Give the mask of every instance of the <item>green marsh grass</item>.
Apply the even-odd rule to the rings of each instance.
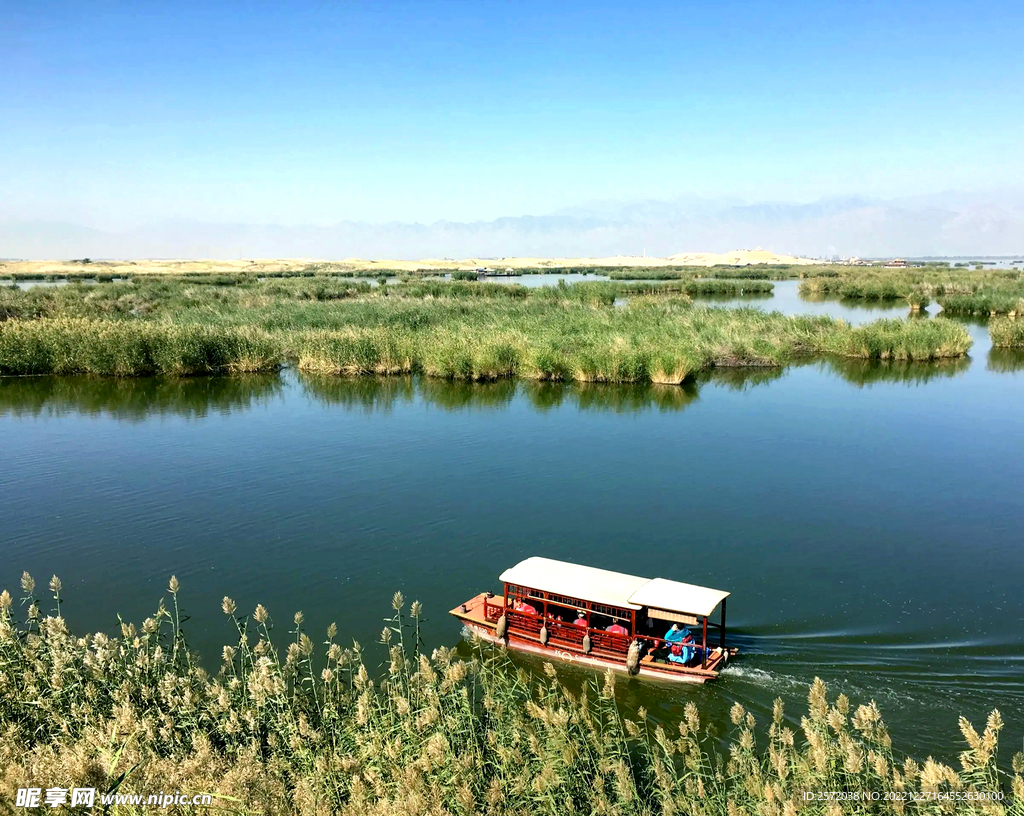
[[[856,703],[815,681],[808,692],[807,709],[794,718],[777,699],[765,733],[739,702],[732,707],[724,750],[691,701],[674,721],[658,721],[621,699],[615,675],[598,676],[578,691],[563,684],[550,663],[536,676],[514,667],[501,648],[475,642],[467,660],[448,647],[422,654],[423,608],[396,593],[377,645],[368,653],[357,643],[343,647],[334,623],[321,635],[306,631],[302,612],[278,623],[261,604],[246,614],[227,596],[221,602],[226,640],[217,668],[209,668],[187,647],[180,584],[173,576],[155,614],[139,624],[121,621],[116,632],[76,635],[65,618],[65,592],[55,575],[45,593],[26,572],[17,603],[6,589],[0,596],[0,796],[10,802],[29,779],[121,793],[200,791],[213,793],[217,809],[233,813],[275,814],[560,816],[564,814],[742,816],[874,814],[953,814],[1001,816],[1024,814],[1024,755],[1016,754],[1006,770],[997,763],[1002,717],[994,710],[980,730],[963,717],[958,724],[965,744],[957,767],[899,753],[875,702]],[[918,801],[807,801],[807,792],[899,791]],[[117,813],[144,813],[144,807],[121,806]]]
[[[989,323],[989,331],[993,346],[997,348],[1007,348],[1020,349],[1024,348],[1024,318],[993,318]]]
[[[963,355],[971,343],[965,330],[949,321],[883,321],[854,329],[843,321],[820,317],[791,317],[749,309],[711,309],[694,305],[690,295],[768,293],[769,281],[726,280],[645,282],[585,282],[533,289],[501,283],[421,280],[371,289],[367,284],[335,277],[248,279],[233,285],[197,285],[185,278],[68,286],[48,291],[0,292],[0,374],[109,374],[118,376],[266,371],[292,359],[302,371],[339,375],[418,374],[449,379],[486,380],[514,377],[545,380],[676,384],[712,367],[777,366],[812,355],[921,360]],[[630,299],[626,306],[615,305],[622,296]]]
[[[826,317],[791,317],[749,309],[730,310],[695,307],[689,301],[660,298],[634,298],[626,308],[611,309],[572,300],[510,304],[467,303],[459,312],[446,311],[420,323],[297,333],[294,339],[300,370],[341,374],[419,373],[452,379],[491,379],[516,376],[528,379],[591,382],[679,383],[702,370],[730,366],[781,366],[804,355],[827,354],[868,359],[931,360],[965,355],[972,341],[964,328],[951,321],[881,321],[856,328]]]
[[[970,294],[951,295],[939,299],[945,313],[953,315],[977,316],[1006,315],[1013,317],[1024,317],[1024,285],[1004,290],[983,290]]]
[[[620,296],[639,294],[662,294],[679,293],[694,297],[720,297],[733,298],[754,295],[768,297],[773,293],[774,284],[766,280],[738,279],[721,280],[715,279],[700,279],[658,282],[619,282],[612,284],[603,284]],[[593,286],[603,286],[600,282]]]
[[[878,301],[907,300],[914,309],[926,307],[931,300],[936,300],[948,315],[969,315],[1024,314],[1024,278],[1017,270],[991,270],[977,271],[950,269],[944,265],[906,269],[851,269],[833,278],[808,278],[800,284],[800,295],[813,299],[828,299]]]
[[[958,323],[940,318],[930,320],[902,320],[888,319],[880,320],[858,327],[846,327],[844,331],[836,332],[827,339],[822,349],[838,357],[853,357],[873,360],[923,361],[962,357],[971,346],[971,339],[966,329]]]
[[[167,375],[184,375],[270,371],[280,367],[281,349],[275,338],[258,329],[209,327],[195,324],[181,325],[158,323],[94,320],[79,318],[54,318],[29,321],[11,320],[0,322],[0,374],[18,375],[33,374],[97,374],[114,376]]]

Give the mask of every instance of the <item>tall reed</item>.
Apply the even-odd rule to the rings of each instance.
[[[0,350],[0,374],[95,373],[125,376],[159,373],[186,374],[268,370],[291,358],[305,371],[351,375],[417,373],[452,379],[491,379],[508,377],[589,382],[678,383],[708,368],[728,366],[780,366],[800,357],[823,354],[917,360],[963,355],[971,343],[965,330],[948,321],[887,321],[853,329],[844,322],[820,317],[791,317],[749,309],[711,309],[694,306],[689,294],[734,294],[769,291],[771,282],[735,280],[644,282],[587,282],[536,289],[494,283],[421,281],[375,288],[349,281],[294,278],[220,286],[197,286],[181,280],[61,287],[72,292],[0,296]]]
[[[989,323],[989,331],[993,346],[999,348],[1024,348],[1024,318],[993,318]]]
[[[281,347],[273,336],[254,328],[228,328],[160,323],[92,320],[79,318],[54,318],[30,321],[12,320],[0,322],[0,374],[99,374],[117,376],[135,376],[153,374],[187,375],[217,373],[270,371],[280,366]]]
[[[22,579],[20,609],[6,590],[0,596],[0,793],[11,802],[18,788],[37,783],[132,793],[174,790],[213,793],[218,807],[230,812],[272,814],[475,814],[553,816],[568,813],[643,816],[671,813],[721,816],[868,813],[1016,814],[1024,813],[1024,756],[1016,754],[1008,772],[996,763],[1002,716],[993,710],[980,733],[963,717],[959,726],[966,744],[958,770],[929,758],[923,762],[898,754],[877,705],[831,696],[820,679],[809,689],[807,711],[796,719],[776,700],[765,743],[758,743],[756,719],[739,704],[732,706],[730,744],[720,751],[692,701],[677,722],[655,722],[644,709],[621,703],[615,675],[609,673],[576,693],[561,682],[550,664],[537,677],[513,666],[501,649],[477,642],[468,660],[449,648],[421,653],[423,608],[396,593],[376,650],[384,657],[379,674],[358,643],[343,648],[333,623],[317,647],[301,612],[279,625],[262,605],[245,614],[226,596],[222,603],[227,637],[218,668],[210,673],[187,647],[180,584],[173,576],[156,613],[139,624],[121,621],[115,634],[74,635],[64,616],[63,583],[54,575],[44,598],[27,572]],[[807,793],[905,792],[909,800],[808,800]]]

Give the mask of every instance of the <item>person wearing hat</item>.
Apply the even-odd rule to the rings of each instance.
[[[574,622],[574,625],[581,628],[588,628],[588,624],[586,618],[585,612],[582,610],[577,610],[577,616]]]
[[[621,619],[617,618],[612,624],[606,628],[607,632],[628,636],[629,632],[622,624]]]

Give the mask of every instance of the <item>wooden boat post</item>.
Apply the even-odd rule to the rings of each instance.
[[[720,648],[724,650],[725,646],[725,636],[726,614],[726,599],[723,599],[721,603],[721,614],[720,637]]]

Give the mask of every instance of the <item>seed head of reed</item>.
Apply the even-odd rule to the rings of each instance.
[[[35,581],[29,573],[26,570],[21,577],[21,585],[22,589],[25,593],[30,594],[35,590]]]
[[[229,596],[224,596],[222,603],[222,609],[224,614],[228,616],[234,615],[237,609],[235,602]]]
[[[261,604],[258,604],[253,614],[254,619],[261,624],[265,624],[269,618],[269,614],[265,607]]]

